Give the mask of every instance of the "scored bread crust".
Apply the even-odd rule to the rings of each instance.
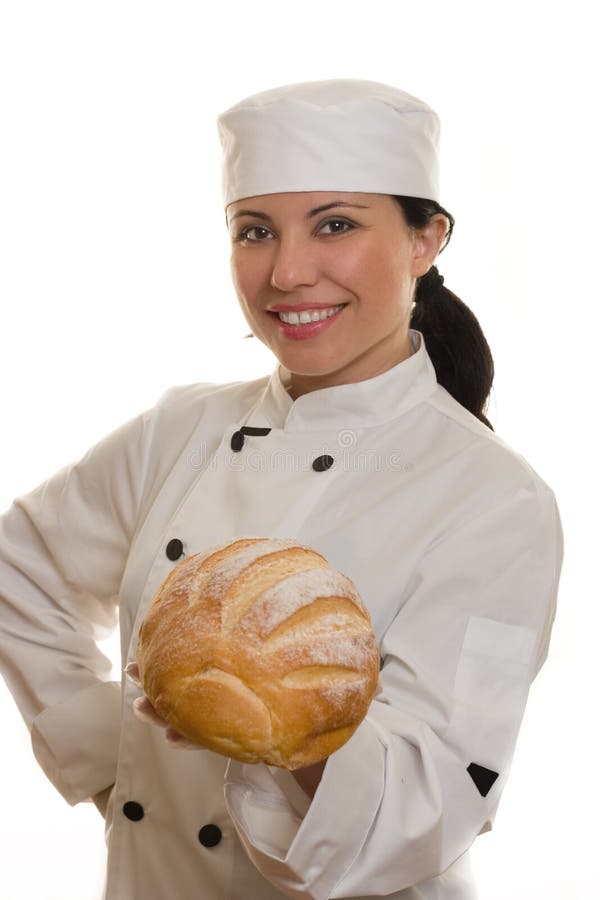
[[[365,716],[378,684],[379,653],[368,613],[350,578],[332,569],[323,555],[290,539],[241,538],[194,555],[177,564],[159,588],[145,616],[139,633],[137,657],[143,688],[159,715],[185,737],[217,752],[245,762],[261,762],[289,769],[307,766],[329,756],[349,739]]]

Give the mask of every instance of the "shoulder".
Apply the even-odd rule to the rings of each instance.
[[[217,426],[221,423],[228,423],[243,415],[267,387],[270,375],[250,381],[219,383],[204,382],[173,386],[164,392],[150,412],[161,426],[167,426],[173,433],[191,432],[203,422]]]
[[[428,552],[435,548],[456,555],[455,563],[458,567],[461,553],[470,559],[474,554],[484,566],[479,571],[489,573],[500,565],[506,566],[503,577],[510,579],[517,558],[527,558],[530,571],[540,584],[547,583],[557,584],[562,564],[564,541],[560,511],[554,491],[534,467],[523,455],[463,407],[443,387],[439,386],[426,401],[422,410],[421,433],[419,452],[424,455],[415,466],[415,495],[432,523]]]
[[[507,497],[515,500],[525,492],[536,503],[555,505],[554,491],[525,456],[461,405],[446,389],[439,385],[427,400],[427,419],[430,423],[432,446],[437,459],[437,466],[453,472],[454,477],[465,497],[471,495],[480,503],[502,503]]]

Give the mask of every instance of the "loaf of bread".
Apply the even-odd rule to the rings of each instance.
[[[137,657],[143,689],[160,716],[185,737],[219,753],[247,762],[262,762],[289,769],[307,766],[327,757],[348,740],[366,714],[378,683],[379,653],[370,618],[351,580],[330,567],[323,555],[290,539],[241,538],[186,558],[175,566],[155,595],[140,628]]]

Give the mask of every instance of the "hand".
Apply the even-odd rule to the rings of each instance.
[[[177,749],[206,749],[201,745],[189,740],[174,729],[158,714],[148,698],[144,696],[135,699],[133,705],[134,715],[142,722],[162,728],[165,732],[165,738],[170,747]],[[327,761],[326,759],[308,767],[292,770],[293,777],[308,796],[312,799],[320,782]],[[140,679],[138,664],[131,662],[125,668],[125,673],[139,688],[143,689]]]
[[[202,745],[189,740],[174,729],[158,714],[148,698],[144,696],[135,699],[133,703],[134,715],[142,722],[162,728],[165,733],[165,739],[172,749],[204,749]],[[129,663],[125,668],[125,674],[135,684],[143,690],[140,678],[138,663]]]

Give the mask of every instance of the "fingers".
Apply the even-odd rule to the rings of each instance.
[[[166,730],[165,735],[166,741],[170,748],[175,749],[184,749],[196,750],[203,749],[202,746],[189,740],[169,726]]]
[[[147,724],[157,726],[166,730],[169,724],[161,717],[157,713],[148,698],[144,696],[136,698],[133,702],[133,707],[134,715],[141,721]]]
[[[189,740],[174,729],[161,717],[157,713],[148,698],[146,696],[137,698],[133,702],[133,711],[137,719],[147,724],[160,727],[165,733],[165,739],[170,748],[175,749],[191,749],[196,750],[203,748],[199,745]]]
[[[126,676],[137,686],[141,688],[142,687],[139,670],[138,664],[135,662],[131,662],[126,665],[124,671]]]
[[[203,749],[200,745],[189,740],[174,729],[158,714],[150,701],[146,696],[136,698],[133,702],[133,708],[134,714],[138,720],[144,723],[162,728],[165,732],[165,738],[168,745],[173,749]],[[139,668],[136,662],[131,662],[124,669],[125,675],[137,686],[143,689],[140,679]]]

